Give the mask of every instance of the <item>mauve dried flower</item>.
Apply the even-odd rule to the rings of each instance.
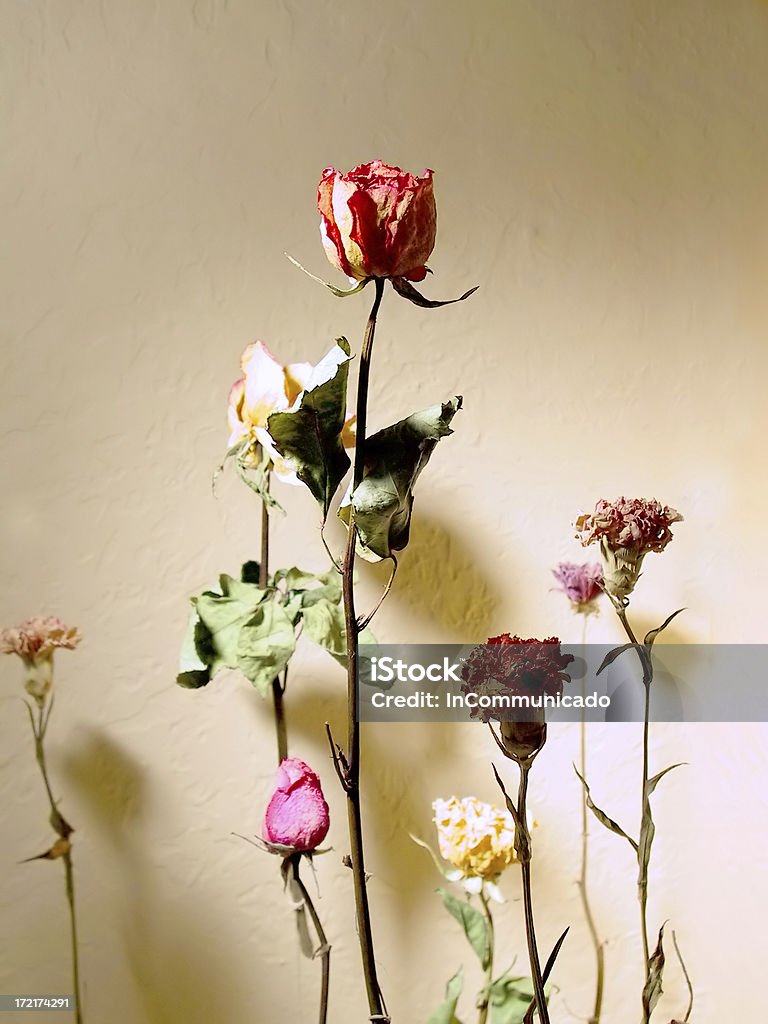
[[[567,596],[575,611],[584,614],[589,614],[596,611],[596,602],[603,591],[602,586],[604,579],[602,566],[598,563],[587,563],[579,564],[567,562],[561,562],[552,572],[559,585],[558,589]]]

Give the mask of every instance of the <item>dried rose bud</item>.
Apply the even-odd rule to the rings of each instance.
[[[436,213],[431,170],[418,177],[375,159],[344,174],[331,167],[325,169],[318,187],[318,208],[321,215],[321,235],[329,261],[350,278],[357,280],[372,278],[405,278],[411,281],[422,281],[427,273],[426,262],[434,247],[436,236]]]
[[[280,765],[277,772],[275,789],[267,807],[264,821],[263,838],[269,844],[299,852],[312,852],[323,841],[329,830],[329,809],[323,795],[319,777],[307,764],[297,758],[286,758]]]
[[[599,542],[604,562],[606,591],[617,600],[624,601],[632,592],[639,578],[643,559],[648,552],[662,552],[672,538],[671,525],[684,519],[675,508],[663,506],[655,499],[628,499],[622,496],[611,503],[602,498],[598,501],[592,514],[583,514],[575,521],[576,535],[584,547]]]

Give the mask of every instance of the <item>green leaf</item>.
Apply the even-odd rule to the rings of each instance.
[[[596,673],[598,676],[623,653],[628,650],[632,649],[637,646],[633,643],[627,643],[611,650],[606,655]]]
[[[574,765],[574,769],[584,788],[587,807],[591,810],[600,823],[610,831],[626,839],[637,853],[638,850],[638,844],[612,819],[599,808],[594,803],[591,798],[589,785],[579,772]]]
[[[483,968],[487,968],[490,957],[490,940],[487,922],[484,916],[466,900],[459,900],[446,890],[437,889],[447,910],[460,924],[469,942],[479,959]]]
[[[342,663],[346,664],[346,640],[344,611],[339,605],[323,598],[303,609],[302,619],[304,627],[304,631],[308,637]]]
[[[491,1024],[522,1024],[531,1001],[534,997],[534,987],[531,979],[523,977],[504,977],[493,982],[490,992]]]
[[[326,598],[321,598],[310,604],[303,604],[302,621],[306,635],[335,658],[343,667],[347,666],[347,652],[345,618],[343,606]],[[359,635],[359,645],[372,645],[377,642],[370,629],[366,628]]]
[[[659,634],[672,622],[677,615],[686,610],[684,607],[673,612],[660,626],[648,632],[644,639],[644,643],[649,647],[651,647]]]
[[[430,300],[417,291],[404,277],[396,277],[391,279],[394,290],[400,295],[418,306],[425,308],[435,308],[458,302],[465,300],[477,291],[479,286],[476,286],[468,290],[456,299],[448,300]]]
[[[223,576],[221,580],[222,594],[207,592],[192,600],[204,632],[195,630],[195,643],[200,658],[209,667],[211,677],[223,668],[239,668],[239,645],[241,628],[250,620],[267,593],[254,585]]]
[[[325,520],[333,497],[350,465],[350,460],[343,446],[341,435],[346,416],[346,397],[350,347],[345,338],[338,338],[335,346],[314,369],[311,378],[298,403],[298,407],[290,411],[274,413],[268,418],[267,428],[279,453],[291,462],[300,480],[305,483],[322,508]]]
[[[260,605],[250,620],[240,628],[237,655],[237,665],[243,673],[264,696],[268,693],[273,680],[282,673],[294,651],[296,642],[293,624],[285,608],[277,601],[271,600]]]
[[[458,396],[449,401],[426,409],[376,433],[366,440],[364,451],[364,477],[356,489],[345,496],[338,514],[349,528],[351,516],[357,528],[362,556],[374,561],[388,557],[407,546],[409,539],[414,486],[440,438],[451,434],[450,422],[462,405],[462,398]]]
[[[242,564],[241,571],[241,581],[247,583],[259,584],[260,576],[260,566],[258,561],[250,560]]]
[[[287,590],[306,590],[316,582],[317,577],[314,573],[303,570],[295,566],[288,568],[281,568],[276,571],[273,576],[273,584],[276,585],[282,582],[285,582]]]
[[[649,961],[649,974],[643,990],[642,1000],[646,1015],[645,1019],[649,1019],[663,991],[662,986],[662,976],[665,963],[665,955],[663,949],[663,934],[665,925],[661,925],[656,948]]]
[[[681,762],[669,766],[649,779],[646,784],[646,797],[649,797],[654,791],[659,782],[665,775],[673,770],[686,764],[685,762]]]
[[[430,1017],[427,1024],[460,1024],[455,1014],[459,998],[463,989],[463,972],[461,967],[447,984],[445,1000]]]
[[[637,848],[638,868],[638,887],[641,892],[647,892],[647,881],[652,845],[655,835],[655,824],[652,818],[650,803],[646,798],[643,802],[643,808],[640,833],[640,841]]]
[[[198,641],[197,634],[200,629],[206,629],[202,625],[195,609],[193,608],[190,615],[181,648],[179,670],[176,681],[179,686],[189,689],[201,688],[209,683],[211,676],[209,666],[200,658],[197,645]]]

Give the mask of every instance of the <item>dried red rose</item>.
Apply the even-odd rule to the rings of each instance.
[[[411,281],[422,281],[427,273],[426,262],[434,247],[436,235],[436,213],[431,170],[418,177],[375,159],[344,174],[331,167],[325,169],[318,187],[318,208],[321,215],[321,234],[329,261],[350,278],[357,280],[372,278],[404,278]]]

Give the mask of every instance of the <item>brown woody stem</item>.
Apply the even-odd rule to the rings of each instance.
[[[520,777],[517,806],[516,835],[516,847],[521,867],[526,934],[536,1007],[540,1024],[550,1024],[541,967],[536,938],[532,903],[531,862],[532,857],[530,832],[527,823],[527,799],[528,777],[532,761],[521,759],[517,761],[520,771]]]
[[[287,728],[285,719],[284,700],[284,688],[278,676],[272,682],[272,692],[276,738],[278,767],[288,755]],[[259,565],[259,586],[263,589],[267,589],[269,582],[269,512],[267,502],[262,500],[261,531],[261,555]],[[269,474],[265,486],[269,490]]]
[[[365,870],[360,793],[360,767],[361,757],[360,728],[357,711],[358,697],[358,644],[360,628],[355,613],[353,576],[354,572],[357,533],[353,512],[350,518],[348,539],[343,570],[343,594],[346,634],[347,662],[347,743],[345,772],[350,846],[350,861],[352,870],[357,919],[357,926],[365,984],[371,1021],[387,1021],[377,975]],[[375,282],[376,293],[365,331],[359,367],[356,417],[356,436],[352,494],[363,479],[369,381],[372,350],[378,311],[381,303],[385,281],[377,278]]]

